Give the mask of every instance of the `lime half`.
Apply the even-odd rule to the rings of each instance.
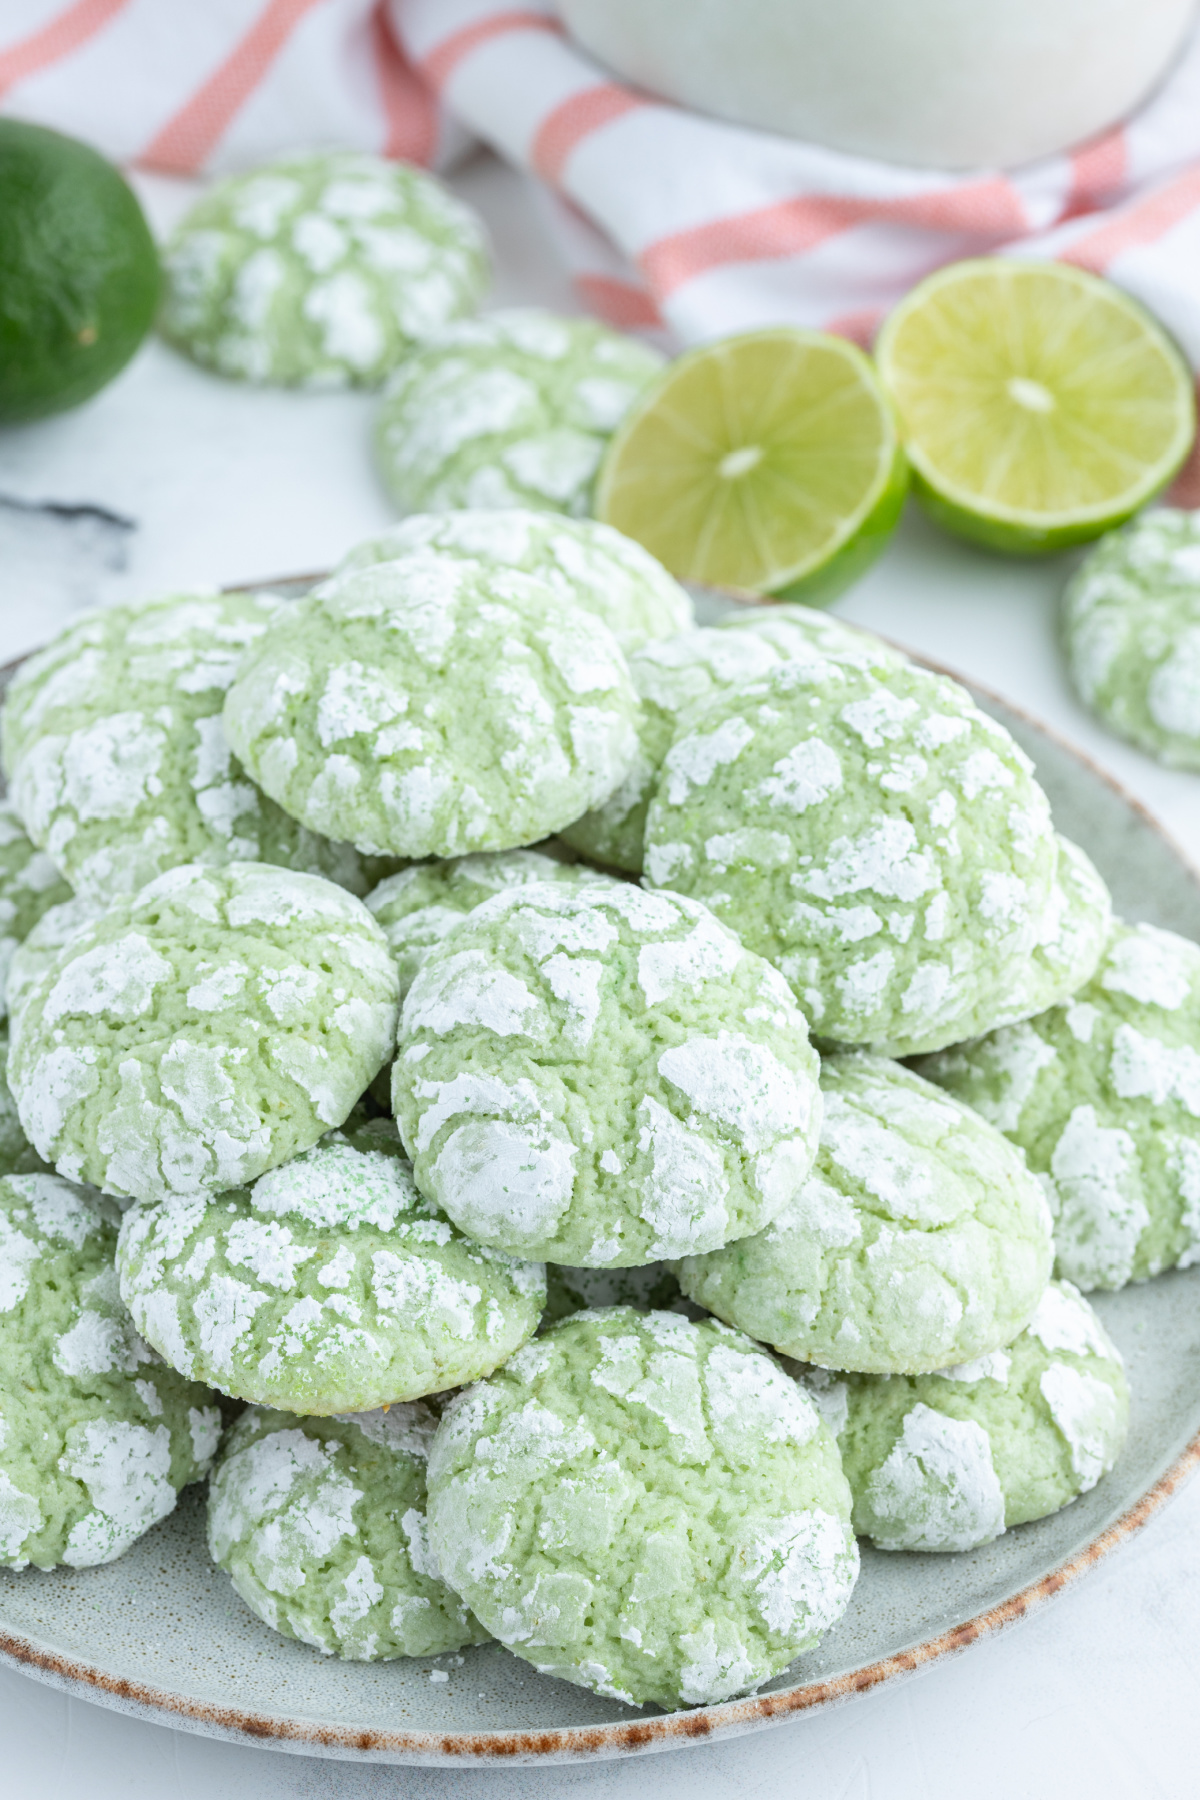
[[[918,285],[887,318],[875,347],[880,374],[899,411],[917,493],[932,515],[951,531],[1012,554],[1041,554],[1092,538],[1126,519],[1169,481],[1185,459],[1196,431],[1193,377],[1172,341],[1143,308],[1114,286],[1071,266],[996,258],[952,264]]]
[[[611,440],[598,477],[595,515],[644,545],[679,580],[825,604],[861,574],[882,550],[899,517],[907,484],[907,469],[894,416],[869,358],[847,341],[817,332],[781,327],[721,340],[681,356],[645,392]]]

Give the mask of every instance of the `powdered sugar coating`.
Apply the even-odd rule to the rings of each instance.
[[[525,508],[585,517],[595,474],[606,442],[636,398],[663,365],[660,353],[589,318],[564,317],[533,309],[501,310],[430,331],[387,384],[376,430],[377,459],[384,483],[402,514]]]
[[[922,1071],[982,1113],[1018,1145],[1045,1185],[1055,1214],[1056,1271],[1084,1290],[1115,1288],[1200,1259],[1200,947],[1174,934],[1149,925],[1116,925],[1093,978],[1068,1002],[923,1062]]]
[[[785,974],[820,1037],[898,1055],[942,1046],[986,1027],[1026,972],[1045,926],[1057,861],[1048,808],[1027,756],[955,683],[907,664],[872,668],[812,657],[780,664],[760,679],[713,696],[689,710],[666,753],[646,822],[646,879],[702,899]]]
[[[811,1176],[765,1229],[710,1254],[687,1256],[677,1270],[687,1297],[789,1356],[834,1369],[918,1373],[965,1362],[1004,1346],[1026,1324],[1049,1276],[1052,1253],[1049,1211],[1040,1185],[999,1131],[901,1065],[861,1053],[824,1058],[821,1075],[824,1109],[820,1148]]]
[[[714,1703],[759,1686],[818,1640],[843,1613],[858,1571],[857,1549],[848,1527],[848,1495],[830,1436],[808,1398],[758,1346],[716,1324],[620,1307],[574,1314],[530,1345],[493,1378],[464,1392],[446,1409],[429,1462],[429,1538],[447,1578],[501,1642],[543,1671],[632,1704],[688,1705]]]
[[[356,1411],[439,1392],[488,1373],[530,1337],[538,1325],[545,1298],[544,1270],[472,1242],[417,1190],[390,1120],[346,1133],[333,1133],[299,1157],[266,1173],[247,1191],[134,1208],[123,1221],[118,1258],[123,1296],[142,1333],[170,1362],[238,1397],[310,1416]]]
[[[49,969],[75,933],[94,922],[104,909],[100,904],[92,900],[75,897],[59,903],[45,912],[14,951],[8,969],[7,995],[10,1033],[16,1035],[25,998]]]
[[[141,1338],[119,1298],[113,1261],[119,1214],[111,1200],[45,1170],[0,1178],[0,1509],[0,1561],[10,1567],[90,1566],[115,1559],[174,1507],[179,1488],[206,1475],[220,1432],[220,1414],[208,1389],[184,1379],[165,1366]]]
[[[1053,1512],[1091,1488],[1114,1464],[1128,1429],[1129,1391],[1121,1358],[1091,1307],[1070,1283],[1055,1281],[1047,1287],[1026,1329],[1003,1351],[979,1363],[918,1376],[844,1375],[836,1380],[823,1370],[797,1371],[834,1430],[854,1499],[854,1528],[884,1550],[965,1551],[992,1540],[1006,1529]]]
[[[305,829],[258,789],[231,751],[220,719],[225,693],[246,650],[260,639],[283,603],[268,595],[197,593],[99,609],[75,617],[46,649],[25,660],[8,690],[3,717],[4,758],[15,803],[32,837],[60,867],[79,896],[99,904],[135,891],[164,870],[192,861],[218,866],[237,861],[262,861],[325,876],[361,895],[395,864],[365,862],[348,844],[329,842]]]
[[[316,388],[377,385],[426,332],[475,309],[489,276],[486,238],[479,217],[431,176],[405,164],[353,151],[315,151],[283,158],[219,183],[204,195],[175,230],[164,252],[165,297],[160,326],[167,338],[197,362],[235,379]]]
[[[295,606],[244,660],[225,702],[225,723],[231,742],[268,793],[314,830],[335,829],[361,848],[419,857],[511,848],[543,839],[618,785],[635,754],[637,705],[622,652],[601,620],[566,601],[534,576],[424,550],[398,562],[374,565],[334,580]]]
[[[441,945],[431,950],[404,1003],[393,1081],[393,1106],[420,1185],[472,1236],[519,1254],[583,1267],[630,1266],[712,1247],[761,1227],[794,1196],[811,1163],[819,1120],[816,1062],[800,1012],[777,974],[695,902],[610,880],[573,888],[539,882],[496,896],[475,909]]]
[[[1195,512],[1155,507],[1096,544],[1064,591],[1062,633],[1069,671],[1081,699],[1113,730],[1168,766],[1200,770],[1200,520]]]
[[[150,1201],[226,1190],[248,1181],[307,1147],[344,1118],[393,1049],[398,979],[383,934],[361,902],[327,881],[263,864],[238,862],[220,870],[191,865],[172,870],[75,933],[24,998],[9,1077],[24,1128],[40,1154],[73,1179],[88,1180],[112,1193]]]
[[[693,625],[693,605],[687,593],[643,547],[610,526],[591,519],[574,519],[523,508],[415,514],[355,547],[338,566],[339,575],[426,549],[517,569],[536,576],[567,600],[599,616],[607,625],[627,655],[649,642],[671,638]]]
[[[6,800],[0,800],[0,1020],[6,1014],[8,975],[14,953],[47,911],[70,900],[71,889],[52,860],[32,843],[14,806]]]
[[[357,1661],[436,1654],[485,1640],[487,1635],[443,1581],[428,1547],[424,1464],[437,1420],[429,1408],[416,1404],[322,1420],[252,1406],[243,1413],[228,1434],[208,1492],[208,1544],[215,1563],[229,1572],[241,1597],[270,1627],[326,1653]]]
[[[367,906],[382,927],[398,965],[402,1000],[430,950],[471,911],[495,894],[534,882],[555,882],[571,888],[610,879],[587,865],[563,862],[538,850],[518,849],[415,864],[384,881],[365,898]]]

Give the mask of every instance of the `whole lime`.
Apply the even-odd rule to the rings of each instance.
[[[11,119],[0,119],[0,424],[25,421],[74,406],[97,392],[126,364],[146,334],[157,310],[160,282],[158,253],[137,199],[117,170],[88,146],[54,131]]]

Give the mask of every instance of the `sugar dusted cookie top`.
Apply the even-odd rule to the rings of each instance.
[[[402,513],[523,507],[586,516],[593,480],[606,443],[636,397],[663,365],[662,354],[591,319],[559,316],[534,309],[512,309],[430,331],[388,383],[375,435],[379,467],[386,486]]]
[[[290,156],[218,183],[205,194],[177,228],[164,251],[165,298],[160,326],[167,339],[199,363],[229,377],[255,382],[323,388],[376,384],[409,353],[415,339],[475,308],[487,283],[489,268],[485,234],[477,215],[430,176],[404,164],[360,153],[320,151]]]
[[[0,1180],[0,1562],[9,1567],[87,1567],[115,1559],[175,1507],[178,1489],[205,1476],[217,1447],[222,1422],[212,1394],[164,1365],[140,1338],[119,1298],[114,1262],[118,1211],[109,1199],[48,1172],[10,1175]]]
[[[627,772],[635,753],[638,707],[623,655],[606,625],[531,575],[422,551],[401,561],[372,566],[337,579],[294,606],[246,657],[225,701],[225,726],[235,750],[269,794],[313,830],[347,837],[364,851],[418,857],[514,847],[544,838],[610,793]]]
[[[1106,536],[1092,549],[1064,592],[1062,632],[1069,671],[1081,699],[1111,728],[1166,765],[1200,770],[1200,514],[1158,507],[1140,515],[1123,528]]]
[[[1029,1017],[1071,998],[1094,974],[1114,926],[1111,895],[1093,862],[1080,847],[1056,832],[1057,855],[1054,880],[1037,931],[1034,947],[1023,971],[1015,971],[1009,993],[998,1002],[993,1013],[993,1028]]]
[[[261,637],[283,603],[269,595],[202,593],[99,609],[76,617],[48,647],[23,663],[7,693],[3,717],[4,759],[15,803],[33,840],[47,850],[79,895],[101,902],[133,892],[160,873],[186,862],[264,861],[324,876],[362,894],[389,869],[367,864],[347,845],[320,840],[285,814],[255,786],[230,750],[220,718],[225,694],[245,651]]]
[[[8,969],[9,1032],[15,1037],[25,998],[51,966],[74,935],[97,919],[106,908],[92,900],[74,897],[52,907],[45,912],[14,951]]]
[[[922,1072],[970,1105],[1021,1148],[1046,1187],[1053,1211],[1057,1272],[1085,1290],[1115,1288],[1200,1259],[1200,946],[1154,926],[1117,924],[1093,979],[1064,1004],[923,1061]]]
[[[71,889],[50,857],[33,845],[16,810],[9,801],[0,800],[0,1019],[4,1016],[7,1006],[7,980],[13,954],[46,911],[71,900]]]
[[[262,1175],[249,1190],[133,1208],[123,1223],[118,1257],[123,1295],[141,1332],[175,1366],[241,1398],[316,1416],[363,1409],[438,1392],[489,1373],[534,1333],[546,1298],[544,1270],[470,1241],[417,1189],[390,1120],[375,1125],[329,1136],[297,1158]]]
[[[425,549],[517,569],[539,577],[557,592],[604,620],[627,655],[650,641],[670,638],[693,625],[693,606],[687,593],[643,547],[606,524],[590,519],[576,519],[523,508],[415,514],[355,547],[339,564],[338,575]]]
[[[781,662],[848,661],[852,667],[869,670],[890,668],[903,660],[881,641],[804,607],[760,607],[747,619],[735,616],[714,627],[694,628],[663,642],[650,643],[630,656],[630,674],[642,705],[637,759],[617,791],[602,805],[562,831],[563,839],[583,854],[634,874],[643,870],[645,819],[666,756],[688,713],[717,694],[756,681]]]
[[[759,1229],[793,1197],[812,1164],[820,1113],[816,1055],[786,983],[695,902],[613,881],[572,890],[556,883],[532,884],[485,901],[426,959],[405,1000],[392,1086],[395,1116],[421,1186],[472,1236],[518,1254],[582,1267],[637,1265],[710,1248]]]
[[[150,1200],[218,1192],[244,1183],[300,1152],[343,1120],[392,1049],[397,1009],[397,976],[384,936],[361,902],[329,882],[261,864],[239,863],[218,870],[190,865],[172,870],[74,935],[24,999],[9,1077],[24,1127],[36,1149],[62,1172],[117,1194]]]
[[[854,1500],[853,1528],[883,1550],[954,1552],[971,1550],[1013,1526],[1051,1514],[1091,1488],[1111,1469],[1128,1431],[1129,1391],[1121,1357],[1093,1310],[1069,1282],[1051,1282],[1027,1326],[1008,1346],[973,1361],[923,1376],[834,1375],[815,1369],[801,1375],[838,1444]]]
[[[1041,1185],[995,1127],[900,1065],[862,1053],[825,1058],[822,1063],[823,1123],[815,1168],[792,1201],[760,1232],[704,1256],[687,1256],[677,1270],[684,1294],[731,1324],[799,1360],[832,1368],[884,1373],[926,1372],[985,1354],[1009,1342],[1028,1320],[1049,1277],[1052,1255],[1050,1214]]]
[[[574,1315],[528,1346],[493,1378],[466,1391],[447,1407],[428,1462],[430,1543],[447,1578],[500,1641],[542,1671],[632,1704],[656,1703],[667,1708],[715,1703],[759,1686],[819,1640],[844,1612],[858,1571],[857,1547],[849,1528],[849,1496],[834,1445],[809,1397],[757,1346],[711,1321],[695,1324],[674,1314],[617,1308]]]
[[[571,889],[612,879],[585,864],[563,862],[540,851],[520,849],[418,863],[385,880],[365,898],[367,906],[382,927],[398,964],[402,1000],[430,949],[477,906],[494,895],[533,882],[555,882]]]
[[[879,672],[827,659],[783,663],[756,682],[718,694],[689,713],[665,758],[646,824],[647,880],[701,899],[786,975],[820,1038],[902,1055],[943,1046],[987,1027],[1035,948],[1054,878],[1056,853],[1048,806],[1027,758],[1007,733],[950,680],[904,664]]]
[[[306,1418],[252,1406],[239,1417],[226,1438],[208,1493],[208,1543],[215,1562],[229,1573],[242,1599],[273,1629],[327,1653],[363,1661],[438,1654],[484,1640],[487,1635],[438,1575],[427,1541],[425,1463],[437,1418],[422,1405],[402,1405],[331,1419]]]

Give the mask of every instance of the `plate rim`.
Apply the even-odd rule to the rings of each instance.
[[[83,1698],[158,1724],[259,1747],[332,1758],[432,1766],[576,1763],[589,1756],[607,1759],[657,1752],[727,1738],[832,1706],[921,1671],[1013,1626],[1073,1585],[1142,1529],[1200,1466],[1199,1430],[1156,1481],[1104,1530],[1042,1576],[990,1608],[919,1643],[838,1676],[710,1706],[599,1725],[480,1731],[356,1728],[201,1701],[146,1682],[112,1674],[93,1663],[52,1650],[26,1634],[12,1631],[0,1615],[0,1663]],[[1018,703],[933,658],[845,619],[838,623],[884,640],[924,667],[958,682],[1028,723],[1096,777],[1164,841],[1199,890],[1200,868],[1150,809],[1086,751]],[[225,586],[225,592],[314,585],[328,576],[323,572]],[[772,603],[732,593],[720,596],[743,606],[769,608]],[[0,666],[1,683],[36,650]]]

